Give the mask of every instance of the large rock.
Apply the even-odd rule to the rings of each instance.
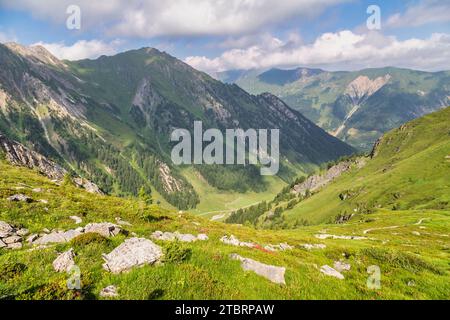
[[[344,276],[338,271],[327,265],[325,265],[320,268],[320,272],[324,273],[325,275],[335,277],[339,279],[344,279]]]
[[[68,272],[75,265],[74,258],[75,254],[72,248],[67,251],[63,253],[60,254],[53,262],[53,268],[58,272]]]
[[[252,259],[246,258],[236,254],[230,254],[231,259],[242,261],[241,262],[241,266],[244,270],[248,271],[252,271],[261,276],[266,278],[272,282],[280,284],[285,284],[285,279],[284,277],[286,268],[261,263]]]
[[[104,254],[103,258],[105,261],[103,268],[113,273],[118,273],[130,270],[132,268],[149,264],[153,264],[160,260],[163,255],[161,247],[160,247],[149,240],[144,238],[130,238],[125,241],[108,254]]]
[[[83,232],[87,233],[91,232],[93,233],[97,233],[103,236],[107,237],[111,237],[115,236],[120,233],[121,229],[119,226],[112,223],[106,222],[102,222],[104,223],[91,223],[86,225]]]

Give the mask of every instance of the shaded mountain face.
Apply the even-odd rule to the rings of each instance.
[[[248,71],[240,71],[239,76],[229,77],[234,72],[225,72],[217,75],[218,79],[234,82],[250,93],[257,94],[264,92],[269,92],[279,97],[291,107],[300,112],[331,134],[359,149],[370,150],[374,142],[385,132],[411,120],[444,107],[450,104],[450,72],[439,72],[433,73],[393,68],[369,69],[353,72],[329,72],[318,69],[299,68],[291,70],[272,69],[264,72]]]
[[[280,174],[289,177],[299,170],[309,170],[318,164],[352,153],[353,149],[339,140],[331,136],[271,94],[251,95],[236,85],[224,84],[170,56],[155,49],[147,48],[126,52],[110,57],[103,56],[95,60],[85,60],[73,62],[59,61],[42,47],[26,47],[16,44],[0,45],[0,132],[53,159],[67,168],[95,182],[106,192],[124,195],[137,195],[141,189],[148,193],[153,187],[170,203],[182,208],[194,207],[199,201],[194,189],[181,173],[178,167],[172,165],[170,157],[170,134],[174,128],[191,129],[195,120],[202,120],[204,128],[231,129],[235,128],[280,129],[280,152],[283,159]],[[225,184],[227,176],[240,180],[229,182],[229,186],[239,185],[241,191],[264,186],[258,171],[251,166],[241,167],[199,166],[195,167],[209,183],[217,187]]]

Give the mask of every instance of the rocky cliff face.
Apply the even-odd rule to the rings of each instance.
[[[308,190],[312,192],[320,189],[324,187],[330,183],[335,179],[352,168],[352,166],[356,164],[357,167],[360,168],[366,163],[364,157],[353,160],[343,161],[335,165],[328,169],[325,173],[313,175],[308,177],[304,182],[298,184],[293,187],[292,192],[298,194],[305,195]]]
[[[362,103],[385,85],[392,77],[388,74],[384,75],[386,76],[376,78],[376,79],[372,80],[366,76],[359,76],[350,83],[345,90],[345,94],[349,96],[352,101],[353,105],[359,105]]]
[[[44,156],[27,148],[23,145],[17,142],[10,140],[0,133],[0,151],[3,151],[7,160],[14,165],[27,167],[31,169],[37,170],[42,174],[46,176],[50,179],[59,183],[63,181],[64,177],[68,174],[68,171],[56,163],[48,159]],[[90,181],[80,177],[76,177],[72,179],[76,185],[91,193],[103,194],[99,187]]]
[[[3,150],[6,156],[6,159],[11,163],[18,166],[23,166],[27,167],[31,169],[37,169],[41,173],[49,178],[53,180],[62,181],[67,172],[66,170],[54,162],[49,160],[42,155],[27,148],[21,144],[8,139],[0,133],[0,150]]]

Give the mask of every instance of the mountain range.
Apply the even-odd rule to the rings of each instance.
[[[214,74],[216,78],[228,83],[236,83],[245,90],[254,94],[269,92],[275,95],[287,103],[292,108],[299,111],[323,129],[360,150],[369,151],[377,139],[384,133],[401,125],[406,122],[450,105],[450,71],[428,72],[388,67],[348,72],[339,71],[335,72],[306,68],[258,70],[233,70]]]
[[[173,166],[170,159],[170,132],[176,128],[192,129],[195,120],[202,120],[204,128],[280,129],[280,152],[282,156],[279,178],[287,182],[300,173],[310,172],[324,162],[331,161],[354,152],[353,148],[329,134],[275,96],[267,93],[252,96],[235,84],[224,84],[165,53],[152,48],[133,50],[112,56],[102,56],[95,60],[61,61],[40,46],[27,47],[16,43],[0,44],[0,132],[9,138],[22,143],[31,149],[48,157],[73,173],[94,182],[106,193],[127,196],[136,196],[139,192],[146,193],[181,209],[193,208],[203,201],[191,181],[186,178],[185,168]],[[196,176],[219,193],[225,191],[264,191],[268,186],[254,165],[242,166],[190,166]]]

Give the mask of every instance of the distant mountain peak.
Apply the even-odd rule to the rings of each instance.
[[[42,63],[47,64],[63,67],[66,65],[51,53],[44,47],[40,45],[25,46],[14,42],[9,42],[4,44],[8,48],[12,51],[19,55],[29,59],[33,59],[36,63],[36,60]]]
[[[366,99],[382,88],[384,85],[388,83],[391,78],[391,74],[386,74],[385,76],[374,78],[376,79],[372,80],[367,76],[361,75],[356,78],[351,82],[350,82],[345,91],[345,93],[351,98],[354,105],[358,105],[362,103]]]

